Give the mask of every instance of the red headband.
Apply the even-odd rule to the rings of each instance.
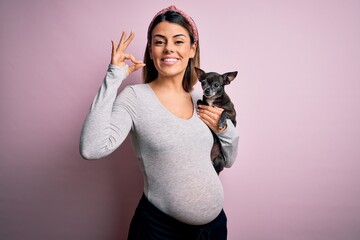
[[[198,37],[198,31],[195,23],[191,17],[181,10],[176,7],[177,6],[172,5],[160,11],[155,15],[150,24],[148,30],[148,35],[153,23],[154,19],[160,15],[165,13],[169,11],[173,11],[178,13],[184,17],[189,23],[192,29],[193,33],[194,42],[196,42],[199,40]]]

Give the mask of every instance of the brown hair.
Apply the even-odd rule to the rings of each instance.
[[[164,13],[157,16],[150,25],[147,36],[147,43],[144,56],[144,62],[146,65],[143,69],[143,75],[144,83],[149,83],[155,80],[158,76],[158,72],[156,68],[153,61],[150,57],[150,52],[152,33],[153,30],[158,23],[165,21],[178,24],[185,28],[189,33],[191,41],[191,45],[195,44],[194,37],[193,29],[187,19],[179,13],[175,11],[168,11]],[[197,75],[194,67],[200,68],[200,50],[199,41],[196,41],[197,45],[195,54],[193,58],[190,58],[184,75],[182,83],[183,87],[186,92],[190,92],[195,84],[197,83]]]

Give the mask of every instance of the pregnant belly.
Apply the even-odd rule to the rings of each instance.
[[[193,225],[200,225],[208,223],[217,217],[223,207],[224,197],[223,188],[220,180],[218,176],[215,172],[211,164],[194,167],[185,171],[178,169],[173,169],[162,173],[162,175],[154,175],[158,177],[148,179],[147,197],[154,205],[167,214],[182,222]]]

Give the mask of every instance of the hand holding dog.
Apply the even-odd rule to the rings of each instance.
[[[112,45],[111,64],[114,65],[121,67],[126,65],[125,60],[129,60],[134,64],[130,66],[129,66],[127,74],[128,75],[135,71],[140,69],[146,65],[141,61],[137,60],[132,54],[125,53],[126,50],[129,45],[133,39],[135,35],[132,31],[129,36],[126,40],[126,32],[123,32],[117,47],[115,47],[116,44],[114,40],[110,41],[112,42]]]
[[[216,133],[220,133],[224,131],[225,131],[226,127],[221,129],[218,126],[219,121],[222,113],[224,110],[224,109],[214,106],[200,105],[197,106],[199,107],[197,112],[200,119],[210,128]]]

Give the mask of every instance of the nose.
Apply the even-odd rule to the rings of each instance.
[[[167,53],[173,52],[173,44],[169,42],[165,45],[164,52]]]
[[[208,88],[209,89],[205,89],[205,92],[204,90],[205,94],[210,94],[210,89]]]

